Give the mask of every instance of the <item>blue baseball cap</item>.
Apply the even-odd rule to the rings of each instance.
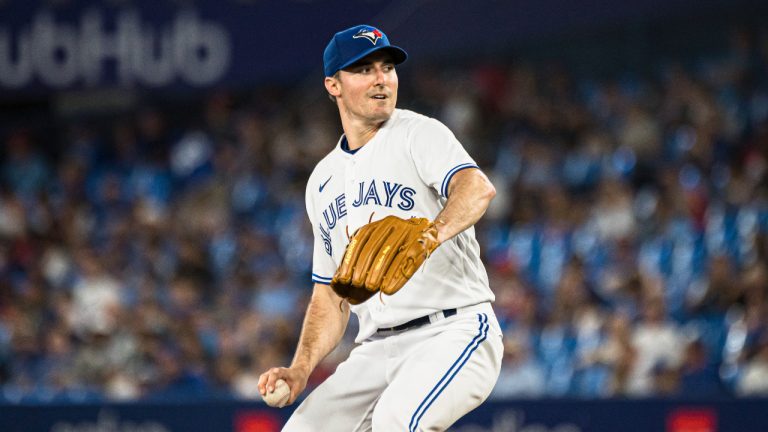
[[[399,64],[407,60],[407,54],[402,48],[391,45],[387,36],[377,28],[369,25],[358,25],[336,33],[325,49],[323,58],[324,64],[324,72],[326,77],[333,76],[336,72],[349,66],[366,56],[376,51],[387,50],[391,53],[395,64]]]

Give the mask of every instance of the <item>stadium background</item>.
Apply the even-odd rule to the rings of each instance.
[[[763,432],[768,429],[768,68],[768,6],[758,1],[498,1],[295,0],[149,1],[0,1],[0,431],[276,431],[288,412],[268,409],[256,397],[255,382],[266,366],[289,363],[310,289],[311,239],[303,205],[304,182],[315,163],[333,146],[340,132],[335,108],[322,93],[321,51],[333,32],[357,23],[377,24],[412,56],[400,69],[400,105],[437,117],[451,127],[495,183],[499,194],[477,229],[497,301],[495,307],[507,335],[504,368],[492,399],[453,429],[468,431],[576,431]],[[320,383],[351,348],[354,322],[341,346],[318,368],[309,385]]]

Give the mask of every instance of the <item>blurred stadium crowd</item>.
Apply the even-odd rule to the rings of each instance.
[[[506,354],[495,397],[594,397],[670,395],[768,395],[768,33],[736,32],[727,52],[686,61],[659,61],[646,73],[623,74],[620,78],[575,77],[567,67],[523,61],[456,66],[422,65],[401,72],[401,106],[439,118],[451,128],[493,180],[499,194],[478,230],[496,300],[495,307],[506,334]],[[311,103],[292,104],[297,92],[272,88],[250,95],[220,91],[201,101],[172,107],[152,103],[124,115],[68,123],[52,141],[32,129],[18,128],[3,136],[0,199],[0,401],[73,401],[172,398],[257,397],[256,380],[265,368],[290,362],[309,294],[312,238],[304,210],[304,183],[311,169],[339,138],[338,118],[333,105],[319,96]],[[341,347],[322,363],[309,385],[316,385],[341,361],[353,342],[349,331]]]

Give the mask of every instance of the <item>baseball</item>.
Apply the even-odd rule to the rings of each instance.
[[[271,392],[267,391],[266,395],[262,395],[262,398],[266,404],[272,407],[282,408],[286,405],[290,397],[290,388],[284,380],[278,379],[275,384],[274,391]]]

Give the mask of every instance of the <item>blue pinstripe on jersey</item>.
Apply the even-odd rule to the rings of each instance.
[[[414,432],[418,426],[419,421],[427,410],[457,374],[466,363],[472,354],[487,337],[489,327],[488,322],[488,318],[486,314],[478,314],[479,326],[478,333],[467,346],[461,354],[417,408],[412,417],[409,424],[409,432]]]

